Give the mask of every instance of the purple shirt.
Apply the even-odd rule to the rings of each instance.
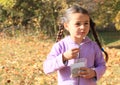
[[[51,51],[47,57],[47,58],[44,63],[43,66],[44,72],[47,74],[51,73],[55,71],[57,71],[58,75],[58,85],[96,85],[96,80],[99,80],[105,72],[106,68],[105,62],[103,57],[101,49],[100,49],[96,43],[87,37],[84,39],[80,45],[80,50],[79,57],[82,58],[86,58],[87,60],[87,67],[92,69],[93,67],[96,73],[96,78],[87,79],[79,77],[72,78],[70,77],[71,73],[70,69],[70,65],[74,63],[75,59],[68,60],[66,63],[63,63],[62,54],[66,51],[72,49],[70,48],[74,48],[79,45],[77,44],[72,40],[70,36],[68,36],[66,37],[60,41],[54,44],[51,50]]]

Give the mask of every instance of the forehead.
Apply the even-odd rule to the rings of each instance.
[[[79,22],[85,21],[89,21],[90,20],[89,15],[80,13],[74,13],[69,15],[70,19],[71,22],[71,20],[74,21],[81,21]]]

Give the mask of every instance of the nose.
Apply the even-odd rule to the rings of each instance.
[[[84,24],[80,25],[80,29],[84,29],[86,27],[83,25]]]

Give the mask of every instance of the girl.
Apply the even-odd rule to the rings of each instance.
[[[108,60],[107,54],[101,47],[101,46],[97,37],[95,29],[94,30],[95,25],[91,18],[86,10],[76,5],[75,5],[70,8],[67,9],[62,18],[62,20],[60,24],[60,29],[58,33],[57,39],[57,43],[54,44],[51,50],[51,51],[47,57],[47,59],[45,60],[43,65],[44,71],[47,74],[57,71],[58,75],[58,85],[96,85],[96,81],[100,79],[105,72],[106,68],[105,61],[103,57],[102,52],[103,51],[104,52],[106,56],[106,60]],[[85,67],[80,67],[77,72],[77,76],[71,77],[71,65],[73,65],[77,59],[81,59],[82,58],[86,59],[87,63]],[[90,39],[87,35],[90,29],[91,30],[97,43],[96,43]],[[61,39],[62,33],[63,35],[63,31],[64,28],[71,34],[63,39]],[[101,48],[102,50],[101,52]]]

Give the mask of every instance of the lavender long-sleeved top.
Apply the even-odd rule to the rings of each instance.
[[[72,48],[76,48],[74,47],[79,46],[73,41],[72,40],[70,36],[68,36],[66,37],[60,41],[54,44],[51,50],[51,51],[48,55],[46,60],[45,61],[43,65],[44,72],[47,74],[51,73],[55,71],[57,71],[58,75],[58,85],[96,85],[96,81],[100,79],[105,72],[106,68],[105,62],[102,54],[101,50],[96,43],[87,37],[84,39],[80,45],[80,50],[79,57],[84,58],[88,59],[87,60],[87,67],[92,69],[93,67],[96,73],[96,78],[87,79],[79,77],[72,78],[70,77],[71,73],[70,69],[70,65],[74,63],[75,59],[72,59],[65,62],[67,63],[63,63],[62,54],[66,51],[71,49]]]

